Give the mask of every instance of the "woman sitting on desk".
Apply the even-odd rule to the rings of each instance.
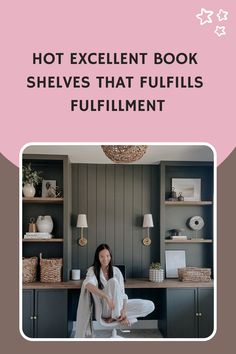
[[[109,246],[106,244],[102,244],[96,248],[93,266],[88,269],[86,277],[83,283],[83,288],[87,290],[101,299],[102,307],[102,318],[107,322],[119,321],[123,325],[130,325],[135,318],[139,317],[144,317],[151,313],[154,309],[154,305],[152,301],[139,299],[135,299],[129,300],[124,290],[124,280],[121,272],[118,267],[112,266],[112,255]],[[79,315],[77,314],[77,320]]]

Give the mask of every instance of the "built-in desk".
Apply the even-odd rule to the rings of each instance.
[[[176,279],[167,279],[160,283],[152,282],[144,278],[133,278],[126,280],[125,284],[126,292],[129,298],[139,298],[152,300],[155,304],[155,311],[144,319],[153,319],[158,320],[158,326],[164,337],[173,338],[194,338],[198,337],[203,338],[210,336],[213,330],[213,281],[209,282],[182,282]],[[54,283],[46,283],[36,282],[23,285],[23,321],[25,333],[30,337],[67,337],[70,335],[72,322],[76,320],[76,313],[80,291],[83,280]],[[56,330],[56,333],[50,333],[51,329]],[[32,313],[33,307],[37,313]],[[35,319],[33,322],[29,317]]]
[[[167,279],[159,283],[150,281],[146,278],[128,278],[125,283],[125,288],[129,289],[146,288],[204,288],[213,288],[213,281],[209,282],[182,282],[178,280],[174,279]],[[82,284],[83,279],[79,281],[72,281],[53,283],[44,283],[38,282],[28,283],[23,285],[23,289],[80,289]]]

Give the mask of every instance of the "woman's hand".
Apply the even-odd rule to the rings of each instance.
[[[120,313],[120,316],[117,321],[121,323],[122,325],[126,326],[130,326],[130,323],[127,317],[127,315],[125,309],[122,309]]]
[[[105,299],[109,308],[109,309],[113,310],[115,307],[114,303],[110,297],[108,296],[107,295]]]
[[[127,317],[126,312],[124,308],[122,308],[119,319],[117,320],[122,321],[127,318],[126,317],[126,315]]]
[[[119,318],[117,319],[121,324],[126,326],[130,326],[130,323],[127,317],[126,311],[124,308],[121,310],[121,314]]]

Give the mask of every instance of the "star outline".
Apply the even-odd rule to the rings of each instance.
[[[228,11],[224,11],[223,9],[220,9],[216,16],[217,16],[217,17],[220,22],[223,21],[227,21],[228,19]],[[222,15],[223,17],[220,16]]]
[[[226,35],[225,28],[225,26],[219,26],[217,25],[215,29],[214,33],[217,34],[218,38],[219,37]]]
[[[215,13],[211,10],[206,10],[205,8],[201,8],[201,13],[199,13],[195,16],[200,20],[200,24],[201,26],[207,23],[212,23],[212,19],[211,16]],[[203,20],[204,15],[207,15],[207,19]]]

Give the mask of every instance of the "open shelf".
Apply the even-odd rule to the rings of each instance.
[[[165,240],[165,243],[211,243],[214,241],[211,239],[204,239],[198,238],[200,239],[195,239],[179,240]]]
[[[23,242],[36,242],[34,243],[41,242],[53,243],[58,242],[63,242],[63,238],[54,238],[50,239],[23,239]]]
[[[201,206],[206,205],[211,205],[214,203],[211,201],[165,201],[165,205],[178,206],[190,206],[190,205],[192,206],[197,205]]]
[[[23,203],[28,203],[39,204],[43,203],[50,204],[62,204],[63,202],[63,198],[51,198],[35,197],[29,198],[23,197]]]

